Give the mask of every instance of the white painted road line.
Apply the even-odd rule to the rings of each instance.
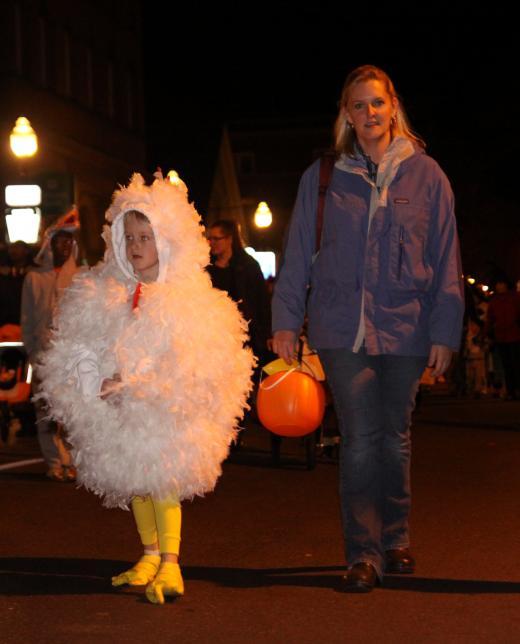
[[[43,462],[45,460],[42,458],[38,458],[36,459],[32,459],[3,464],[4,465],[0,465],[0,471],[3,471],[16,468],[23,467],[25,466]]]

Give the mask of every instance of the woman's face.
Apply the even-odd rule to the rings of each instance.
[[[390,143],[391,137],[391,121],[397,111],[397,99],[389,95],[383,82],[376,80],[360,81],[352,88],[348,102],[344,108],[346,118],[354,129],[359,143],[363,148],[370,147],[377,143],[385,142]]]
[[[232,235],[226,235],[224,231],[219,227],[210,227],[207,238],[210,244],[211,254],[217,257],[222,256],[232,251]]]

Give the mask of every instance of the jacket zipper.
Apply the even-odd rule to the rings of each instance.
[[[399,280],[401,279],[402,265],[403,256],[404,248],[404,227],[400,225],[399,236],[399,251],[398,260],[397,275],[397,279]]]

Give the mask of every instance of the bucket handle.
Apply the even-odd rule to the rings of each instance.
[[[265,391],[268,391],[274,388],[283,382],[290,374],[298,369],[298,367],[294,367],[284,372],[284,375],[282,376],[275,382],[271,385],[267,386],[265,386],[263,382],[260,382],[260,388]]]

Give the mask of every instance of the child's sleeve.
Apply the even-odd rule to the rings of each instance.
[[[95,353],[83,346],[77,345],[66,365],[66,369],[69,376],[75,378],[77,383],[77,387],[85,398],[91,398],[95,397],[100,393],[102,380],[99,369],[99,364]]]

